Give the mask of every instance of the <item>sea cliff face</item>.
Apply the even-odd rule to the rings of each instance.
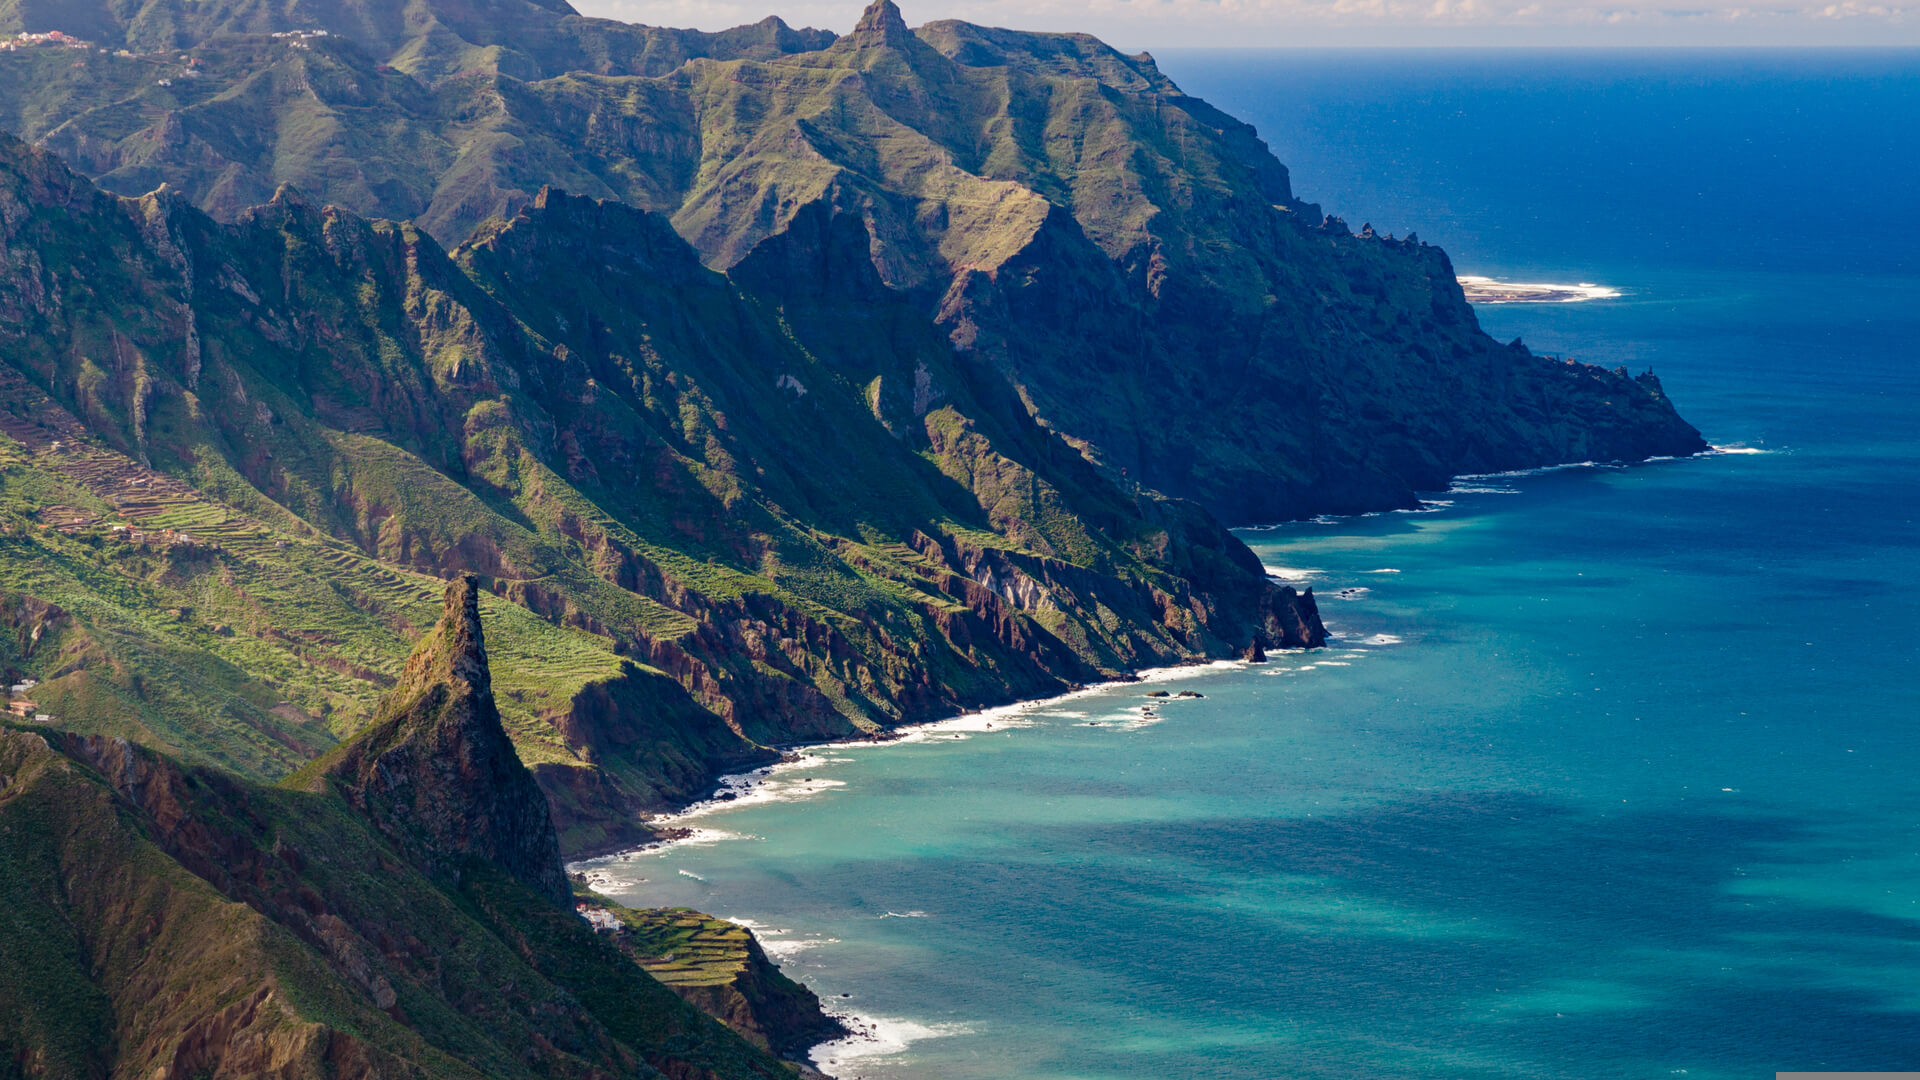
[[[794,1060],[803,1060],[813,1046],[847,1036],[847,1028],[823,1012],[817,994],[782,974],[748,928],[686,908],[631,909],[594,892],[579,880],[574,886],[581,906],[625,953],[666,986],[755,1045]]]
[[[786,1076],[776,1057],[826,1030],[815,1000],[724,924],[618,913],[625,935],[594,936],[575,915],[558,860],[645,840],[645,813],[684,803],[794,743],[855,737],[1161,665],[1325,644],[1315,597],[1274,581],[1224,523],[1403,506],[1456,473],[1703,449],[1652,378],[1546,361],[1481,334],[1442,251],[1331,221],[1303,202],[1255,132],[1094,39],[937,23],[914,30],[883,0],[845,38],[768,21],[717,35],[627,26],[532,0],[94,6],[0,1],[0,30],[59,30],[94,43],[0,52],[0,122],[32,142],[0,135],[0,661],[37,729],[0,729],[0,957],[0,1068],[34,1076]],[[719,950],[709,968],[673,972],[660,944],[685,930]]]

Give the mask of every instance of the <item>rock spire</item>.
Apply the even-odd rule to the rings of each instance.
[[[382,701],[373,723],[325,769],[349,799],[434,874],[458,878],[464,865],[474,859],[490,861],[557,904],[571,906],[558,840],[546,799],[506,736],[495,704],[481,622],[477,578],[465,574],[448,584],[441,621],[415,646],[398,683]]]

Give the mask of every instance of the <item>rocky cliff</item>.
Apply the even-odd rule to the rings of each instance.
[[[878,0],[844,39],[792,33],[766,25],[706,36],[595,22],[516,0],[471,11],[425,5],[433,20],[414,30],[360,15],[299,46],[241,31],[295,30],[297,20],[214,5],[174,30],[197,74],[159,88],[146,65],[114,58],[84,60],[78,72],[28,53],[0,59],[0,78],[16,76],[20,103],[0,119],[59,151],[116,191],[140,193],[165,180],[217,215],[235,217],[288,181],[363,213],[413,218],[450,245],[491,216],[510,217],[547,183],[661,212],[713,268],[736,269],[768,242],[797,231],[847,248],[812,256],[836,284],[868,276],[936,324],[959,357],[998,374],[1032,418],[1100,465],[1160,491],[1197,500],[1233,524],[1404,506],[1457,473],[1696,452],[1705,446],[1654,386],[1603,370],[1551,363],[1481,334],[1445,253],[1419,242],[1354,232],[1293,196],[1288,174],[1250,127],[1183,93],[1144,56],[1126,56],[1085,35],[1029,34],[940,21],[911,31],[890,0]],[[599,53],[554,48],[590,22],[604,35]],[[140,38],[144,15],[105,28],[109,40]],[[241,86],[252,123],[235,111]]]
[[[465,577],[448,584],[442,620],[421,640],[370,729],[273,790],[216,769],[187,767],[118,738],[0,729],[0,905],[0,1071],[15,1076],[286,1077],[661,1076],[701,1080],[792,1075],[763,1051],[794,1055],[838,1031],[810,992],[779,975],[743,928],[707,920],[697,928],[710,955],[691,980],[690,952],[656,979],[659,935],[603,940],[577,913],[544,797],[512,748],[495,709],[476,581]],[[679,914],[617,909],[638,927],[678,925]]]
[[[1249,127],[1182,93],[1152,63],[1089,39],[937,23],[914,30],[883,0],[843,39],[770,21],[714,35],[584,19],[560,0],[118,3],[0,0],[0,30],[63,30],[108,48],[33,47],[0,53],[0,122],[33,142],[0,136],[0,659],[51,719],[0,740],[0,1071],[35,1076],[773,1076],[819,1014],[750,944],[678,987],[747,1037],[707,1019],[644,971],[673,961],[593,936],[570,910],[557,859],[642,838],[640,819],[796,742],[852,737],[1161,664],[1323,644],[1315,598],[1274,582],[1222,523],[1401,506],[1454,473],[1699,451],[1704,445],[1650,378],[1545,360],[1486,339],[1438,248],[1351,230],[1293,197],[1287,172]]]

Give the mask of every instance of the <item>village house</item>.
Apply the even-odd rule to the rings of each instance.
[[[19,33],[10,38],[0,39],[0,51],[12,51],[19,49],[51,46],[83,49],[92,48],[92,43],[72,36],[57,30],[40,33]]]
[[[612,933],[620,929],[621,923],[612,913],[601,907],[584,904],[576,904],[576,911],[589,922],[597,932]]]

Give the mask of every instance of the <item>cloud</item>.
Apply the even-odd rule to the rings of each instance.
[[[1865,5],[1848,0],[1840,4],[1830,4],[1810,11],[1818,17],[1828,19],[1870,18],[1877,19],[1894,19],[1906,15],[1905,9],[1888,7],[1881,5]]]

